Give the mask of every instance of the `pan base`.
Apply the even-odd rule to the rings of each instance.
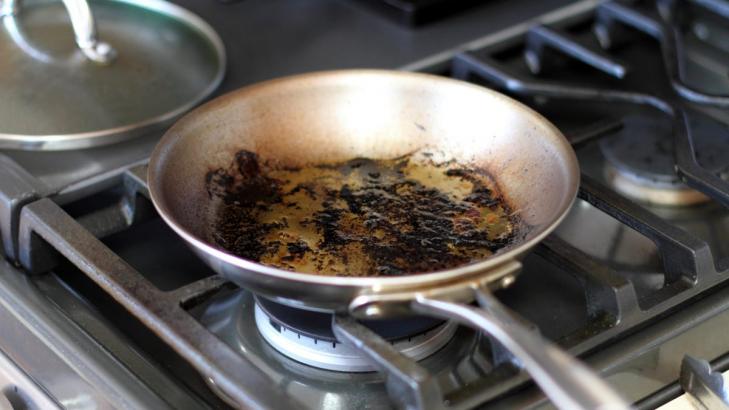
[[[255,322],[260,333],[267,342],[276,350],[289,358],[310,366],[328,370],[344,372],[366,372],[377,370],[366,357],[361,356],[357,350],[347,345],[337,341],[324,340],[304,334],[280,325],[269,316],[260,305],[255,304]],[[421,360],[440,350],[453,336],[457,328],[457,324],[450,322],[444,322],[424,332],[400,339],[391,341],[394,347],[403,354],[416,360]]]

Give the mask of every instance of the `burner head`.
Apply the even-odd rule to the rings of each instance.
[[[624,128],[614,136],[600,140],[600,148],[606,160],[605,174],[608,182],[612,187],[625,196],[639,201],[658,205],[681,206],[689,206],[709,201],[708,197],[684,184],[676,174],[675,170],[673,129],[668,121],[649,121],[635,117],[625,117]],[[703,158],[702,165],[709,170],[722,169],[721,159],[729,158],[729,147],[719,143],[697,144],[697,150],[712,153]]]
[[[255,312],[255,319],[258,330],[267,342],[277,351],[294,360],[315,367],[329,370],[349,372],[361,372],[376,371],[375,367],[355,349],[338,341],[331,330],[333,314],[298,309],[276,303],[263,298],[256,297]],[[409,357],[419,360],[426,358],[439,350],[451,339],[457,328],[456,324],[425,317],[412,317],[400,319],[361,321],[361,323],[391,343],[399,351]]]
[[[709,201],[708,197],[678,181],[674,182],[662,183],[653,179],[643,174],[637,174],[623,168],[616,167],[608,163],[605,170],[605,174],[608,182],[614,189],[627,197],[641,202],[658,205],[673,206],[688,206],[700,204]]]

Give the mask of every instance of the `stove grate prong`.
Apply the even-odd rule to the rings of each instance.
[[[567,100],[633,104],[649,106],[668,116],[672,122],[676,143],[675,156],[677,173],[683,178],[688,185],[717,200],[725,207],[729,207],[729,183],[707,170],[698,163],[695,155],[692,132],[687,111],[676,104],[655,96],[636,92],[573,86],[559,83],[552,83],[524,80],[510,73],[506,68],[484,53],[467,52],[456,55],[452,63],[452,73],[454,77],[467,80],[474,76],[487,81],[502,89],[518,96],[555,98]]]
[[[555,235],[551,235],[536,249],[536,253],[557,264],[563,265],[583,282],[587,304],[588,317],[593,321],[601,321],[604,327],[606,317],[609,321],[608,326],[614,326],[626,318],[640,313],[636,293],[632,283],[612,270]]]
[[[347,316],[338,315],[333,318],[332,329],[337,339],[354,347],[371,360],[373,364],[387,375],[386,386],[390,397],[399,402],[400,407],[408,409],[437,410],[444,409],[443,396],[440,386],[434,376],[416,362],[397,351],[392,344],[352,318]]]
[[[596,11],[597,19],[596,32],[604,32],[608,37],[615,31],[608,29],[618,22],[648,34],[659,42],[663,58],[664,65],[674,91],[685,100],[692,103],[724,108],[729,107],[729,96],[704,92],[693,88],[685,82],[685,63],[686,59],[680,30],[675,22],[670,23],[665,21],[655,13],[647,13],[615,1],[609,1],[599,5]],[[600,41],[610,43],[610,39],[604,39]]]
[[[657,245],[666,273],[666,284],[685,282],[690,286],[698,281],[700,273],[712,275],[716,275],[712,253],[707,243],[671,224],[630,200],[625,198],[604,186],[590,176],[583,174],[581,178],[581,184],[578,197],[584,200],[647,237]]]
[[[26,206],[21,210],[19,236],[19,261],[28,271],[40,273],[45,272],[47,255],[65,258],[83,272],[199,371],[209,384],[222,398],[236,407],[301,408],[301,403],[282,392],[283,387],[275,384],[247,358],[241,355],[206,329],[180,305],[180,301],[175,299],[180,293],[161,291],[125,261],[94,236],[50,199],[44,198]],[[184,293],[195,294],[194,289],[210,289],[202,285],[215,284],[215,279],[207,282],[194,282],[191,288],[182,288]],[[240,384],[239,380],[248,380],[247,385]]]
[[[568,37],[555,29],[542,25],[533,26],[527,33],[524,58],[528,67],[533,74],[540,74],[549,62],[549,55],[547,49],[558,51],[567,56],[571,57],[607,74],[619,79],[623,79],[629,70],[626,65],[605,54],[590,48]]]
[[[169,297],[174,300],[178,301],[181,306],[186,309],[195,305],[201,300],[206,298],[215,293],[227,287],[235,287],[231,282],[219,275],[213,275],[188,284],[182,287],[169,292]]]
[[[681,364],[680,379],[681,386],[688,395],[691,401],[699,408],[716,410],[725,409],[729,409],[729,391],[720,372],[713,371],[709,362],[686,355],[683,359]]]
[[[691,127],[691,118],[692,114],[685,110],[679,110],[677,118],[674,119],[674,130],[679,130],[674,135],[676,148],[674,152],[676,173],[683,178],[687,185],[698,190],[729,208],[729,181],[723,179],[718,175],[708,170],[700,165],[696,157]]]

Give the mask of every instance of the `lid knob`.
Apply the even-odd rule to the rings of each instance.
[[[99,40],[97,36],[95,22],[89,6],[87,0],[63,0],[64,5],[69,15],[75,35],[75,41],[79,48],[87,58],[95,62],[103,64],[107,64],[113,60],[116,55],[114,48],[109,44]],[[12,18],[20,12],[21,0],[0,0],[0,17],[5,18]]]

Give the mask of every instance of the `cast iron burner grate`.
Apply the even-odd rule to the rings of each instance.
[[[658,268],[648,276],[658,280],[644,281],[645,274],[630,264],[614,264],[583,249],[580,244],[558,234],[548,237],[525,262],[525,276],[551,272],[552,279],[573,277],[586,303],[577,305],[579,319],[566,335],[561,330],[567,322],[550,309],[561,301],[543,302],[529,310],[516,309],[573,354],[589,359],[594,352],[611,360],[603,368],[615,368],[631,360],[622,352],[607,354],[618,341],[632,342],[633,352],[655,349],[651,340],[633,339],[631,335],[648,327],[662,329],[662,325],[713,298],[729,276],[726,250],[717,245],[716,232],[697,234],[651,206],[633,201],[608,186],[603,174],[605,159],[597,144],[630,127],[623,119],[629,114],[670,123],[672,157],[679,180],[709,198],[712,212],[726,213],[729,202],[729,186],[720,169],[706,166],[700,146],[707,141],[727,141],[727,92],[726,64],[707,64],[690,71],[697,57],[704,63],[726,59],[729,51],[713,33],[725,31],[729,14],[725,3],[712,0],[641,2],[600,2],[587,0],[540,19],[539,25],[527,24],[469,43],[405,68],[471,80],[510,93],[546,115],[565,131],[578,151],[583,172],[577,207],[591,210],[654,244]],[[0,157],[0,225],[5,253],[34,275],[50,272],[61,259],[73,264],[210,380],[211,388],[227,401],[243,407],[299,408],[303,404],[267,375],[262,357],[247,356],[244,349],[224,343],[190,313],[235,287],[216,275],[163,291],[100,240],[114,233],[131,229],[146,218],[158,218],[150,211],[144,165],[134,165],[101,175],[60,192],[50,192],[44,185],[5,157]],[[347,316],[337,316],[331,328],[338,338],[356,348],[382,372],[393,404],[415,408],[472,407],[494,400],[509,400],[504,396],[529,380],[496,344],[464,357],[470,374],[441,379],[424,366],[398,353],[389,342]],[[79,202],[113,185],[124,191],[118,203],[102,209],[70,215],[60,204],[72,197]],[[526,298],[509,299],[515,288],[496,295],[515,306]],[[695,84],[698,78],[712,82],[712,94]],[[639,400],[652,391],[630,392],[630,399]],[[710,313],[690,316],[688,326]],[[539,291],[526,296],[530,303],[539,300]],[[691,208],[684,211],[702,215],[706,208]]]
[[[590,79],[600,78],[599,73],[619,79],[615,88],[585,85],[582,81],[586,77],[577,74],[577,81],[534,81],[510,69],[495,56],[504,51],[504,43],[459,54],[452,61],[451,72],[454,77],[462,79],[478,79],[521,98],[578,101],[644,107],[664,115],[671,126],[671,133],[662,136],[664,148],[659,144],[646,142],[654,147],[654,157],[663,152],[663,158],[644,158],[650,165],[641,167],[639,161],[620,152],[626,142],[624,136],[616,143],[602,145],[615,167],[637,178],[675,184],[681,179],[694,188],[724,205],[729,206],[729,182],[724,178],[729,168],[726,158],[729,151],[729,134],[726,129],[726,124],[718,123],[707,108],[729,109],[729,92],[724,96],[695,88],[687,83],[686,54],[680,18],[690,3],[679,9],[678,2],[660,0],[654,4],[650,2],[636,2],[631,6],[618,2],[606,2],[599,4],[590,19],[597,44],[608,50],[630,48],[631,43],[642,40],[640,34],[652,37],[657,43],[666,74],[649,67],[647,75],[658,77],[652,81],[644,74],[636,74],[640,66],[630,67],[602,50],[587,46],[572,33],[569,26],[560,28],[537,25],[526,32],[523,47],[524,61],[532,74],[547,77],[551,67],[559,66],[560,59],[573,59],[596,70]],[[701,1],[694,6],[725,20],[729,17],[721,2]],[[707,139],[696,135],[697,122],[704,128],[712,128],[716,133]],[[666,153],[673,156],[671,166],[664,166]],[[650,85],[647,91],[640,90],[642,82]],[[623,155],[616,162],[614,150]],[[713,73],[720,78],[726,77],[726,73]],[[703,161],[699,162],[698,154],[703,154]],[[703,129],[704,136],[712,131]],[[631,87],[625,90],[625,82]],[[660,181],[661,176],[668,180]]]

